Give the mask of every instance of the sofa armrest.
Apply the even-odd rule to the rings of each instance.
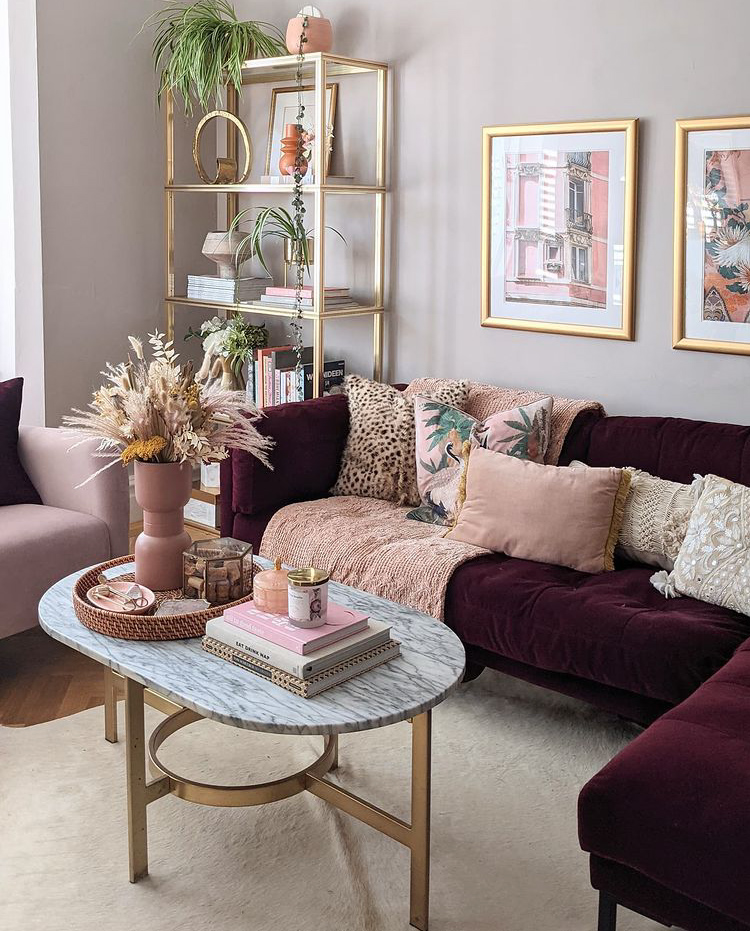
[[[44,505],[85,513],[98,518],[106,524],[109,530],[111,558],[123,555],[128,552],[129,508],[128,471],[118,464],[101,473],[81,488],[75,488],[107,462],[93,455],[98,445],[95,441],[88,441],[73,449],[69,448],[76,442],[69,432],[56,428],[20,426],[18,451],[23,466],[38,491]]]
[[[234,514],[239,513],[250,516],[274,511],[290,503],[326,496],[337,479],[341,457],[348,437],[349,418],[347,398],[342,395],[332,395],[312,400],[274,406],[265,410],[265,416],[255,424],[261,433],[274,439],[275,445],[271,453],[272,471],[243,450],[232,450],[231,457],[222,464],[222,532],[230,533]]]

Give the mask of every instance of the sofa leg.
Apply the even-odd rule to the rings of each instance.
[[[475,679],[484,671],[485,667],[483,665],[471,661],[467,661],[464,676],[462,681],[465,683],[469,682]]]
[[[597,931],[616,931],[617,909],[617,902],[608,894],[602,891],[599,895],[598,918],[598,927]]]

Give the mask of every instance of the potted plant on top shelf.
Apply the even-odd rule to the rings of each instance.
[[[240,21],[229,0],[199,0],[193,3],[171,2],[148,19],[145,25],[153,27],[156,32],[153,44],[153,57],[156,70],[161,69],[158,92],[158,99],[167,91],[179,92],[183,99],[186,113],[191,116],[194,99],[207,111],[213,102],[219,102],[221,88],[230,83],[242,94],[242,64],[247,59],[283,56],[287,54],[284,37],[276,26],[264,22]]]

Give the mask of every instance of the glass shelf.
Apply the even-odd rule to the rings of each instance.
[[[290,318],[296,316],[295,311],[288,308],[262,307],[249,303],[235,303],[213,302],[187,298],[186,296],[172,296],[166,295],[164,303],[200,308],[222,309],[228,311],[269,316],[274,316]],[[303,319],[314,320],[376,315],[385,313],[384,307],[362,305],[354,307],[326,310],[321,314],[311,310],[303,310],[302,315]]]
[[[297,55],[290,55],[276,58],[256,59],[244,61],[242,68],[242,83],[247,84],[295,81],[297,71]],[[302,70],[303,78],[314,77],[316,62],[325,60],[327,77],[342,75],[373,73],[379,71],[387,71],[388,66],[382,63],[351,59],[330,53],[310,53],[305,55]]]
[[[179,184],[165,185],[165,190],[169,192],[204,192],[216,194],[266,193],[293,194],[293,188],[291,184],[276,184],[259,183],[255,184]],[[313,194],[318,191],[328,194],[366,193],[381,194],[387,193],[385,187],[376,185],[338,184],[329,183],[321,185],[315,184],[303,185],[303,193]]]

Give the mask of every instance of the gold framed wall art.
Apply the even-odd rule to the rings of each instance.
[[[750,116],[680,120],[676,122],[675,169],[673,347],[682,349],[750,355]]]
[[[483,138],[482,271],[482,326],[629,340],[634,338],[634,280],[637,150],[637,119],[484,127]]]

